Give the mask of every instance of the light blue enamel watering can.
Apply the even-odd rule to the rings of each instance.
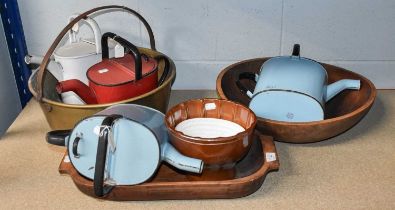
[[[300,57],[300,46],[296,43],[293,50],[292,56],[280,56],[272,58],[266,61],[261,67],[259,75],[247,72],[240,75],[238,79],[248,79],[253,80],[257,83],[253,92],[249,91],[238,82],[239,88],[245,91],[251,99],[249,107],[257,116],[268,119],[280,121],[295,122],[306,122],[323,120],[325,103],[345,89],[360,89],[360,80],[342,79],[327,86],[327,71],[317,62],[308,58]]]
[[[203,161],[193,158],[186,157],[178,152],[168,141],[168,134],[166,126],[164,124],[164,114],[151,108],[139,105],[131,104],[124,104],[112,106],[100,112],[77,123],[71,131],[52,131],[47,134],[47,141],[52,144],[61,145],[68,147],[68,158],[79,173],[83,176],[93,180],[94,184],[94,188],[96,196],[102,196],[110,192],[113,186],[120,185],[135,185],[146,181],[153,176],[162,161],[165,161],[170,164],[179,169],[195,173],[201,173],[203,168]]]

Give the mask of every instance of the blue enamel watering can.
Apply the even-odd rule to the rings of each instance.
[[[123,104],[113,106],[101,111],[94,115],[78,122],[72,130],[64,131],[52,131],[47,134],[47,141],[52,144],[66,146],[68,150],[68,159],[81,175],[93,180],[95,195],[100,197],[109,193],[114,186],[121,185],[133,185],[145,182],[152,177],[163,160],[179,169],[195,173],[201,173],[204,165],[203,161],[198,159],[187,157],[179,153],[168,141],[169,136],[164,121],[164,114],[152,108],[134,104]]]
[[[239,80],[246,79],[255,81],[256,85],[253,92],[247,90],[238,80],[237,84],[240,89],[244,91],[251,99],[249,107],[257,116],[268,119],[280,121],[295,122],[306,122],[324,120],[324,113],[325,103],[345,89],[349,89],[360,90],[360,80],[343,79],[327,85],[328,76],[326,70],[316,61],[306,58],[300,56],[300,46],[295,43],[292,56],[280,56],[272,58],[266,61],[261,67],[259,75],[248,72],[239,75]]]

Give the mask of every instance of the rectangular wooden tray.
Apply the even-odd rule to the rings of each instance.
[[[279,161],[275,146],[272,137],[256,134],[253,143],[249,152],[243,159],[236,164],[235,168],[236,174],[234,179],[215,181],[217,180],[189,181],[188,174],[165,164],[162,164],[154,177],[148,182],[137,185],[129,186],[125,185],[115,186],[110,193],[100,199],[124,201],[129,200],[153,200],[176,199],[199,199],[222,198],[234,198],[243,197],[252,194],[260,188],[264,180],[267,173],[274,170],[278,170],[279,166]],[[70,175],[78,189],[89,196],[96,197],[94,193],[92,180],[87,179],[79,174],[70,162],[65,161],[66,153],[60,164],[59,169],[59,173]]]

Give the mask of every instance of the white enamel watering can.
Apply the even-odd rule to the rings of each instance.
[[[86,76],[86,73],[89,67],[101,61],[101,31],[96,21],[89,17],[83,20],[89,27],[93,31],[94,39],[83,39],[81,38],[77,39],[77,34],[79,30],[79,26],[78,23],[74,25],[72,29],[68,33],[68,42],[62,46],[57,48],[48,66],[48,70],[53,74],[58,81],[61,81],[73,79],[77,79],[88,85],[88,80]],[[64,103],[71,104],[85,104],[85,102],[77,95],[73,92],[69,91],[61,94],[62,100]],[[27,56],[24,60],[28,63],[35,63],[40,64],[43,58],[40,56]],[[116,44],[113,40],[109,40],[109,56],[113,58],[115,53],[114,50]],[[79,14],[75,14],[69,18],[69,22],[79,15]],[[123,55],[123,51],[119,53]]]
[[[240,74],[237,84],[240,89],[245,92],[251,99],[249,107],[257,116],[268,119],[280,121],[293,122],[306,122],[324,120],[324,113],[325,103],[345,89],[352,89],[356,90],[360,89],[360,80],[343,79],[327,85],[328,76],[326,71],[321,64],[308,58],[300,57],[300,46],[296,43],[293,50],[292,56],[280,56],[272,58],[266,61],[261,67],[259,75],[248,72]],[[240,79],[247,79],[255,81],[256,85],[253,93],[241,84]]]

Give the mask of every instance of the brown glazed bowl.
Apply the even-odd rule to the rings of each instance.
[[[359,91],[347,90],[342,92],[325,104],[325,119],[320,121],[295,123],[271,120],[263,118],[258,118],[256,129],[264,134],[273,136],[276,141],[280,141],[294,143],[308,143],[321,141],[338,135],[348,130],[356,124],[367,114],[374,102],[376,95],[376,89],[372,82],[360,75],[342,68],[327,64],[321,63],[328,73],[328,85],[340,79],[357,79],[361,81],[361,87]],[[263,63],[270,58],[257,58],[255,59],[245,60],[226,67],[219,75],[217,79],[216,86],[217,92],[220,98],[234,101],[242,104],[248,107],[250,101],[249,97],[240,91],[236,83],[238,76],[244,72],[250,72],[259,73],[260,68]],[[241,82],[251,90],[255,88],[255,84],[249,80],[241,80]]]
[[[166,114],[165,119],[165,123],[168,129],[172,145],[181,153],[187,156],[202,159],[206,165],[223,165],[235,163],[243,157],[248,151],[252,143],[254,128],[256,124],[256,116],[250,109],[238,103],[221,99],[194,99],[179,104],[171,108]],[[174,130],[177,124],[185,120],[194,118],[216,118],[231,121],[238,124],[246,130],[233,136],[228,137],[208,138],[204,138],[188,136],[181,132]],[[210,109],[206,109],[207,104],[211,105],[211,107]]]

